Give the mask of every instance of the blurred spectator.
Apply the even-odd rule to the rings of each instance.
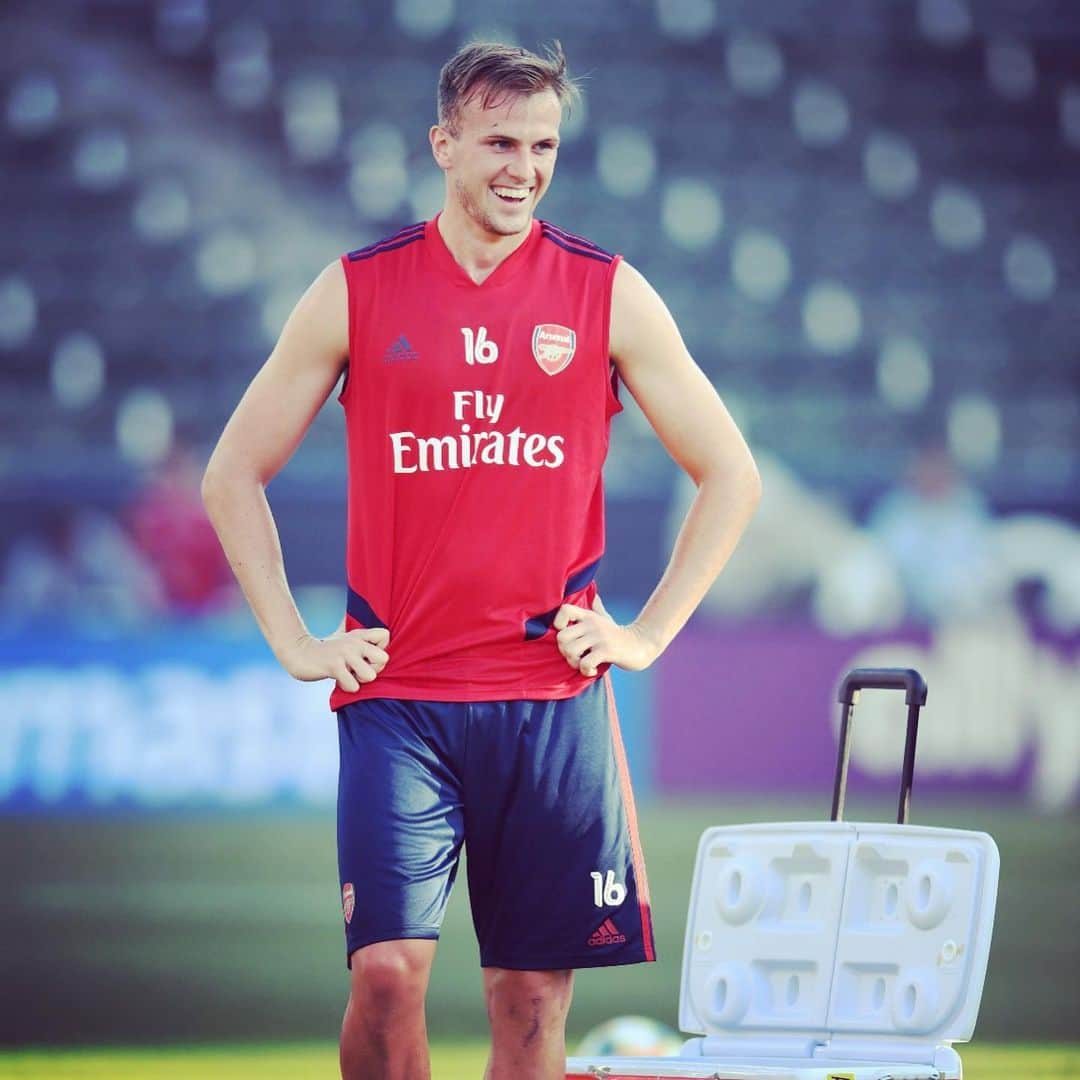
[[[762,503],[734,555],[704,600],[704,611],[732,621],[761,615],[813,621],[824,631],[839,636],[894,630],[905,620],[935,624],[1008,609],[1019,589],[1033,593],[1032,612],[1045,627],[1072,634],[1080,627],[1080,532],[1067,521],[1032,513],[993,519],[982,496],[965,482],[944,448],[934,447],[918,453],[903,484],[882,497],[872,511],[866,529],[858,528],[845,506],[809,487],[796,473],[768,451],[755,450],[764,488]],[[695,491],[690,481],[678,481],[669,514],[668,543]]]
[[[17,538],[9,553],[0,584],[0,606],[7,618],[62,620],[84,623],[91,620],[132,622],[161,607],[164,596],[153,570],[133,545],[121,526],[106,514],[95,509],[60,506],[50,510],[41,529]]]
[[[182,615],[204,614],[222,607],[231,601],[233,577],[216,536],[204,512],[199,492],[201,468],[189,450],[178,446],[158,469],[149,473],[146,484],[130,508],[129,519],[135,543],[157,572],[167,604],[173,614]]]
[[[908,616],[916,620],[931,623],[981,612],[1002,597],[1002,582],[993,557],[992,522],[985,500],[963,477],[943,446],[929,446],[915,455],[903,484],[885,495],[872,510],[867,526],[894,561],[904,588]]]

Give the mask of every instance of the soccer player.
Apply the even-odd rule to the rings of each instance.
[[[441,920],[464,842],[492,1039],[487,1077],[562,1078],[573,969],[654,960],[648,889],[606,667],[642,670],[660,656],[728,559],[759,498],[759,478],[746,445],[711,385],[693,361],[661,299],[637,270],[593,243],[533,216],[554,175],[562,110],[576,93],[558,44],[543,56],[494,43],[460,49],[441,71],[430,149],[447,182],[443,212],[330,264],[305,293],[224,430],[204,476],[204,502],[261,628],[284,669],[300,680],[333,679],[341,755],[338,843],[350,991],[340,1042],[343,1077],[391,1080],[429,1076],[424,999]],[[598,598],[594,577],[604,549],[601,468],[621,383],[634,395],[666,448],[698,487],[667,569],[639,616],[627,626],[612,621]],[[320,641],[309,633],[293,602],[264,488],[289,458],[342,374],[348,457],[347,615],[339,631]]]

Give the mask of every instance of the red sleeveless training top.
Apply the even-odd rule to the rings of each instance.
[[[345,409],[348,459],[347,628],[380,625],[390,628],[389,662],[376,680],[352,694],[334,688],[331,708],[369,696],[450,701],[566,698],[590,682],[568,666],[556,647],[551,621],[563,600],[588,606],[595,595],[594,575],[604,550],[602,472],[612,415],[620,410],[609,355],[610,290],[619,258],[546,222],[534,221],[528,238],[480,286],[472,281],[446,248],[434,219],[342,257],[349,293],[349,365],[340,400]]]

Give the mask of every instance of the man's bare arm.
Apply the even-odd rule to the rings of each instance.
[[[326,268],[306,292],[290,316],[271,355],[251,383],[226,426],[207,467],[202,486],[204,504],[236,576],[267,641],[286,670],[302,681],[334,677],[346,692],[374,679],[387,661],[388,631],[377,629],[335,634],[324,640],[315,639],[304,624],[288,586],[278,534],[265,493],[266,486],[290,458],[341,375],[348,353],[347,295],[343,269],[337,261]]]
[[[555,619],[560,649],[570,665],[591,676],[604,661],[635,671],[650,664],[666,647],[689,618],[732,553],[760,498],[760,480],[748,447],[712,385],[691,358],[667,307],[641,274],[624,262],[616,270],[612,301],[611,352],[618,371],[669,453],[697,485],[698,491],[681,528],[664,575],[635,621],[625,628],[615,624],[599,605],[595,612],[565,604]]]

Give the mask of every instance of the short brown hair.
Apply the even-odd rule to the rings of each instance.
[[[479,92],[481,107],[487,108],[512,95],[522,93],[532,94],[548,89],[554,90],[564,108],[570,105],[581,96],[578,87],[567,71],[566,58],[560,42],[556,40],[545,48],[543,57],[522,48],[495,42],[476,42],[464,46],[447,61],[440,72],[437,101],[438,123],[456,136],[462,106]]]

